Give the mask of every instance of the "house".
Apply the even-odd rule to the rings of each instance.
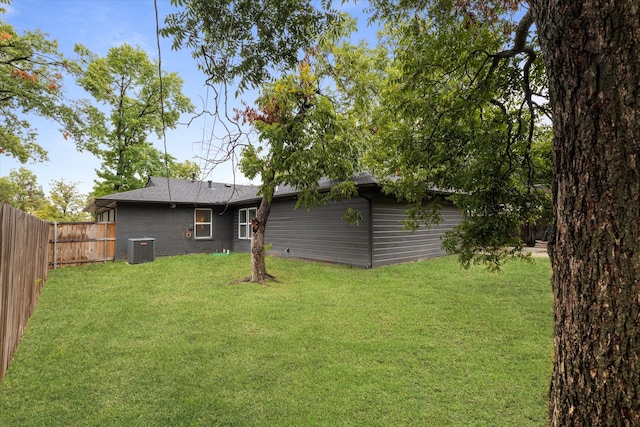
[[[365,267],[372,267],[445,255],[441,247],[441,238],[444,232],[450,230],[462,220],[462,213],[452,205],[444,205],[442,209],[442,222],[430,228],[421,225],[416,232],[405,230],[402,220],[406,218],[406,205],[382,193],[378,183],[370,174],[364,173],[354,179],[359,195],[347,200],[309,209],[295,209],[297,191],[290,187],[278,188],[274,196],[264,241],[271,245],[270,253],[278,256],[326,261]],[[250,221],[255,215],[260,202],[257,186],[229,184],[189,180],[152,177],[144,188],[95,198],[85,210],[92,212],[97,222],[116,221],[116,259],[126,259],[129,238],[155,238],[155,256],[224,251],[248,252],[250,248]],[[358,225],[350,225],[342,218],[347,208],[357,209],[363,217]],[[331,181],[321,183],[321,188],[330,189]]]

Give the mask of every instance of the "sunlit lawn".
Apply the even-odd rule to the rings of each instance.
[[[468,426],[544,426],[548,383],[551,372],[552,316],[549,261],[541,258],[532,263],[513,262],[499,275],[476,268],[464,271],[453,257],[367,270],[348,267],[270,258],[267,266],[283,282],[269,287],[231,281],[248,274],[249,256],[236,254],[229,256],[200,255],[160,258],[150,264],[129,265],[121,262],[52,271],[28,328],[0,389],[0,426],[92,425],[97,426],[183,425],[188,426]]]

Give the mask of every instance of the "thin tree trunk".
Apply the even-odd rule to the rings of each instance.
[[[267,198],[263,196],[255,217],[251,222],[252,229],[251,248],[251,257],[252,267],[251,282],[265,283],[267,279],[274,277],[267,273],[265,260],[266,256],[265,245],[265,230],[271,208],[271,197]]]
[[[553,270],[554,320],[554,366],[550,390],[549,410],[550,424],[556,426],[640,426],[640,176],[638,164],[640,160],[640,6],[637,0],[555,0],[530,0],[546,65],[553,111],[555,172],[553,188],[555,226],[549,243]]]

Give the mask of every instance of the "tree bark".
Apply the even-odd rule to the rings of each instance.
[[[640,153],[640,5],[637,0],[530,0],[549,80],[550,95],[553,112],[555,173],[553,187],[555,226],[549,242],[553,273],[554,315],[554,363],[549,399],[550,424],[554,426],[587,426],[640,425],[640,175],[638,165]]]
[[[267,273],[265,260],[266,256],[265,245],[265,230],[271,208],[271,197],[267,198],[263,196],[255,217],[251,222],[252,231],[251,246],[251,252],[252,272],[250,282],[266,283],[266,279],[274,277]]]

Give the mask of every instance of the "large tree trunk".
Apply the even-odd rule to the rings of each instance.
[[[555,176],[553,188],[555,227],[549,244],[552,263],[555,325],[554,367],[550,390],[549,416],[551,425],[584,426],[640,425],[640,177],[638,165],[640,153],[640,3],[636,0],[530,0],[548,74],[553,115]]]
[[[266,254],[265,247],[265,230],[271,208],[271,197],[267,198],[263,197],[255,217],[251,222],[252,229],[251,248],[251,257],[252,267],[251,282],[265,283],[268,278],[273,278],[267,273],[265,261]]]

